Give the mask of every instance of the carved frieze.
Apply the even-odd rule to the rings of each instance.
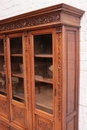
[[[57,12],[53,12],[55,13],[44,14],[46,15],[40,15],[36,17],[37,16],[29,18],[24,18],[23,20],[19,20],[5,24],[0,25],[0,31],[11,30],[19,28],[28,27],[37,25],[50,23],[54,22],[58,22],[60,19],[60,14]]]

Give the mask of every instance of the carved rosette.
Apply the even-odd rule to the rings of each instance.
[[[24,127],[26,123],[26,112],[25,114],[26,110],[22,108],[20,108],[18,107],[13,105],[12,108],[12,120],[19,124],[23,125]]]
[[[61,117],[61,109],[62,101],[61,97],[62,99],[61,93],[62,89],[61,91],[62,85],[61,82],[62,84],[61,79],[62,81],[61,77],[62,79],[61,75],[62,71],[61,73],[62,69],[61,66],[62,68],[61,57],[61,39],[62,27],[57,27],[56,29],[57,37],[58,51],[58,118],[60,121]]]
[[[28,48],[29,50],[28,38],[28,34],[27,30],[24,34],[25,46],[25,58],[26,62],[25,60],[26,66],[26,81],[27,93],[28,107],[29,109],[29,78],[28,80],[29,76],[29,62],[28,64],[29,59],[29,55]]]
[[[50,23],[54,22],[58,22],[60,19],[60,14],[57,12],[53,12],[55,13],[44,14],[46,15],[40,15],[36,17],[37,16],[29,18],[25,18],[22,20],[16,20],[18,21],[8,23],[4,25],[2,25],[4,24],[0,25],[0,31],[11,30],[19,28],[28,27],[37,25]]]

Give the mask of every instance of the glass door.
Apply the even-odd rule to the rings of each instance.
[[[50,114],[53,114],[53,58],[52,41],[52,34],[48,33],[49,34],[43,34],[35,35],[33,36],[34,48],[34,80],[35,86],[34,84],[35,88],[35,109],[40,109],[38,110],[43,111]]]
[[[20,33],[18,34],[14,34],[8,35],[7,39],[8,43],[8,48],[9,52],[8,56],[9,60],[9,68],[8,66],[9,74],[9,89],[10,105],[10,114],[11,120],[13,123],[23,127],[26,129],[27,129],[27,120],[28,116],[27,103],[26,104],[27,100],[27,93],[26,89],[27,91],[26,82],[26,68],[24,72],[25,56],[25,44],[26,44],[24,40],[24,33]]]
[[[9,119],[9,104],[8,95],[9,97],[8,92],[8,85],[7,70],[7,61],[8,63],[7,59],[8,61],[7,54],[7,47],[5,35],[4,37],[0,36],[0,116],[2,116],[7,119]]]
[[[5,57],[4,54],[5,56],[4,47],[3,39],[0,39],[0,94],[3,95],[7,95],[6,90],[6,70],[5,61]]]
[[[18,36],[20,37],[14,37],[10,38],[10,58],[11,62],[10,60],[11,66],[11,74],[12,88],[12,99],[16,101],[24,103],[24,81],[23,66],[23,54],[22,37]]]

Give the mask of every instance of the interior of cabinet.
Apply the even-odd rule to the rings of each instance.
[[[24,81],[23,66],[23,53],[22,48],[23,50],[22,45],[22,37],[18,37],[16,38],[11,38],[10,41],[10,49],[11,63],[11,73],[12,87],[12,96],[13,100],[15,100],[23,103],[24,101]]]
[[[41,35],[35,35],[34,38],[34,62],[35,78],[35,97],[36,95],[35,100],[36,98],[35,102],[35,106],[37,110],[38,109],[45,112],[52,114],[53,114],[53,62],[52,45],[52,34],[43,34]]]
[[[6,95],[6,81],[5,68],[4,55],[4,46],[3,39],[0,39],[0,94],[5,95]]]

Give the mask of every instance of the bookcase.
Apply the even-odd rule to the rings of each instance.
[[[0,129],[3,130],[71,130],[78,130],[78,112],[79,90],[79,43],[80,35],[79,37],[80,25],[80,19],[84,12],[84,11],[68,5],[62,3],[57,5],[38,10],[27,13],[10,18],[0,21]]]

